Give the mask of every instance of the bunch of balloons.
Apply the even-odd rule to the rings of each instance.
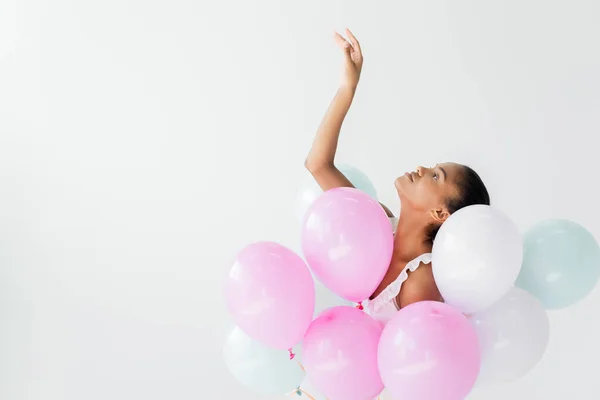
[[[224,356],[231,373],[245,386],[271,394],[308,394],[306,385],[311,385],[328,400],[373,400],[383,392],[395,399],[461,400],[476,386],[503,383],[522,377],[536,365],[544,354],[549,338],[549,324],[546,309],[565,307],[582,299],[594,288],[600,276],[600,249],[592,235],[579,225],[565,220],[544,221],[528,232],[524,240],[516,226],[504,213],[490,206],[473,206],[457,211],[441,227],[433,246],[432,267],[435,280],[444,302],[423,301],[401,308],[385,325],[355,305],[367,300],[380,284],[390,264],[394,242],[393,229],[368,178],[356,168],[346,166],[344,172],[357,188],[338,188],[322,193],[306,189],[301,199],[301,246],[304,259],[290,249],[273,242],[255,242],[239,252],[226,280],[225,295],[228,308],[237,326],[225,342]]]

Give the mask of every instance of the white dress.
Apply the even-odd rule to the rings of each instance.
[[[396,298],[400,292],[402,285],[408,277],[408,271],[414,271],[422,264],[431,264],[431,253],[425,253],[418,257],[408,263],[397,278],[381,292],[378,296],[371,300],[367,300],[362,303],[365,312],[383,323],[386,324],[399,309]],[[292,393],[292,397],[302,397],[308,400],[327,400],[325,396],[318,392],[311,383],[305,378],[301,385]],[[373,400],[391,400],[385,390]],[[389,218],[396,232],[398,218]]]

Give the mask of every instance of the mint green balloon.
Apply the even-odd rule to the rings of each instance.
[[[337,166],[340,171],[344,174],[353,185],[356,188],[368,194],[377,201],[378,198],[377,191],[375,187],[371,181],[366,174],[357,168],[346,164],[342,164]]]
[[[305,374],[299,362],[301,358],[300,348],[295,350],[296,356],[291,360],[288,351],[269,347],[248,337],[239,327],[235,327],[226,339],[223,349],[223,357],[226,365],[233,377],[244,386],[256,393],[272,395],[283,395],[291,392],[304,380]]]
[[[307,181],[302,183],[299,188],[297,208],[297,220],[302,221],[309,207],[323,192],[312,176],[309,179],[307,174]],[[356,188],[366,193],[379,202],[376,188],[366,174],[357,168],[346,164],[338,165],[336,166]]]
[[[593,235],[582,226],[572,221],[559,219],[552,219],[540,223],[533,227],[525,236],[523,265],[515,285],[536,296],[547,309],[558,309],[570,306],[585,298],[595,287],[600,277],[600,248]]]

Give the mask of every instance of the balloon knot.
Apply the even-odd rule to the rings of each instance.
[[[289,355],[289,359],[292,360],[295,358],[295,354],[293,353],[291,347],[289,350],[288,348]]]
[[[362,304],[362,302],[358,302],[357,306],[355,307],[360,310],[364,310],[364,308]]]

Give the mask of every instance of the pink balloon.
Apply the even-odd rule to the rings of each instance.
[[[300,256],[283,246],[273,242],[259,242],[248,246],[238,253],[235,261],[231,268],[225,283],[225,294],[227,306],[237,326],[253,339],[273,348],[289,349],[300,342],[313,317],[315,305],[315,288],[313,279],[308,268]]]
[[[424,301],[411,304],[397,312],[384,328],[378,348],[379,366],[380,373],[387,390],[397,399],[439,400],[463,400],[473,388],[480,369],[480,352],[476,332],[465,316],[453,308],[443,303],[430,301]]]
[[[382,280],[390,264],[393,248],[393,229],[381,205],[368,194],[353,188],[337,188],[327,191],[315,200],[309,209],[303,222],[301,239],[303,253],[308,264],[318,279],[333,292],[349,301],[360,302],[371,296]]]
[[[384,387],[378,371],[377,358],[377,348],[383,325],[367,314],[353,307],[345,306],[337,306],[324,311],[311,323],[304,338],[302,350],[304,366],[309,381],[330,400],[361,400],[372,399],[381,393]]]

